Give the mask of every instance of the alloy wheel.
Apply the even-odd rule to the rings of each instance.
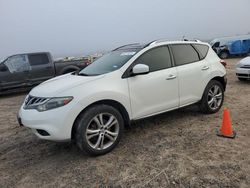
[[[101,113],[92,118],[87,127],[86,134],[86,139],[89,146],[96,150],[102,150],[106,149],[112,145],[116,140],[118,136],[119,132],[119,124],[117,118],[113,115],[109,113]]]
[[[211,87],[208,93],[207,100],[209,106],[212,110],[216,110],[221,106],[223,97],[223,92],[221,88],[217,85],[215,85]]]

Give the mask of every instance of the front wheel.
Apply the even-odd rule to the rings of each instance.
[[[224,91],[223,87],[221,83],[215,80],[211,80],[206,87],[201,100],[200,103],[200,111],[206,114],[210,114],[218,112],[222,105],[224,100]]]
[[[86,110],[83,114],[82,113],[76,122],[75,136],[76,142],[79,148],[84,151],[88,154],[93,155],[101,155],[105,154],[114,149],[120,140],[124,128],[124,124],[123,119],[119,111],[111,106],[105,105],[95,105]]]
[[[246,81],[247,79],[246,78],[242,78],[238,77],[239,81]]]

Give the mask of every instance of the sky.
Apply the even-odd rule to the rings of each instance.
[[[144,0],[0,0],[0,40],[1,44],[0,53],[0,59],[13,54],[30,52],[49,51],[54,58],[66,56],[79,56],[97,52],[109,51],[121,45],[138,42],[148,42],[157,39],[165,38],[174,39],[181,39],[184,35],[186,38],[211,39],[218,37],[237,35],[250,33],[250,13],[249,9],[250,5],[250,0]]]

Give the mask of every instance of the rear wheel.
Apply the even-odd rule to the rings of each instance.
[[[229,57],[229,53],[226,51],[221,51],[223,52],[220,52],[219,56],[221,57],[219,58],[226,59]]]
[[[85,112],[80,116],[76,122],[76,127],[75,131],[76,139],[77,146],[82,150],[91,155],[102,155],[112,150],[117,145],[120,140],[124,128],[124,124],[123,119],[121,115],[118,110],[117,110],[111,106],[105,105],[96,105],[91,107]]]
[[[224,100],[224,91],[223,87],[221,83],[215,80],[211,80],[208,84],[203,94],[203,96],[200,103],[200,108],[201,112],[208,114],[214,113],[218,112],[222,105]]]

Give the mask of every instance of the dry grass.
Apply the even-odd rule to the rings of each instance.
[[[222,110],[218,114],[206,115],[200,114],[195,106],[167,113],[137,122],[133,125],[132,129],[126,131],[122,140],[116,149],[107,155],[94,158],[89,157],[83,154],[72,143],[57,143],[40,140],[33,135],[27,128],[17,126],[16,114],[25,96],[24,94],[0,97],[0,187],[115,187],[248,187],[250,183],[250,125],[250,83],[239,82],[234,75],[234,65],[239,59],[229,59],[228,84],[224,106],[230,107],[233,125],[237,133],[236,139],[227,139],[216,136],[215,132],[220,126],[221,122]]]

